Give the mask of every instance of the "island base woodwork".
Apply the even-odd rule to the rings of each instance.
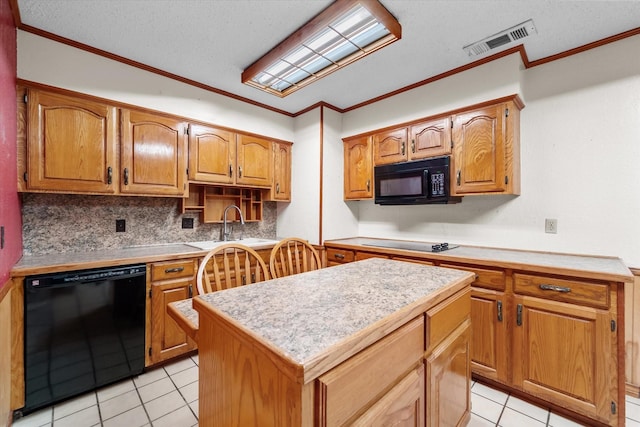
[[[463,426],[470,420],[470,290],[468,285],[437,304],[425,308],[424,313],[413,318],[338,364],[309,373],[299,364],[270,347],[268,343],[248,332],[228,317],[206,307],[205,303],[195,300],[194,308],[199,311],[199,422],[201,427],[250,426],[327,426],[348,425],[371,426]]]

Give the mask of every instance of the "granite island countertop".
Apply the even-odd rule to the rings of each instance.
[[[568,275],[590,279],[605,280],[623,282],[633,282],[633,276],[630,270],[620,258],[547,252],[460,245],[452,249],[441,252],[428,252],[406,249],[397,249],[382,247],[386,242],[400,243],[404,242],[413,244],[417,247],[421,245],[430,246],[432,242],[420,242],[401,240],[361,237],[348,238],[325,241],[325,245],[351,250],[366,251],[383,251],[393,255],[419,257],[437,260],[444,263],[448,261],[460,263],[475,263],[486,266],[505,267],[529,271],[556,273],[561,272]]]
[[[337,345],[353,339],[361,340],[370,334],[373,341],[380,322],[391,325],[396,318],[399,325],[423,312],[429,307],[469,285],[473,279],[473,274],[465,271],[383,259],[370,259],[313,271],[194,297],[192,306],[199,312],[200,323],[203,319],[202,312],[212,311],[242,328],[295,363],[307,370]]]

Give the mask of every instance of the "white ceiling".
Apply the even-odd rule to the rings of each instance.
[[[469,58],[462,47],[530,19],[534,21],[538,34],[522,40],[530,62],[640,27],[640,0],[382,0],[383,5],[399,20],[402,27],[401,40],[284,98],[261,92],[240,82],[241,71],[329,5],[331,0],[17,0],[22,24],[52,33],[197,82],[294,114],[321,101],[343,109],[440,74],[511,47],[507,45],[478,57]]]

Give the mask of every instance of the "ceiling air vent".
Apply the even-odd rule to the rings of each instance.
[[[470,56],[475,56],[483,54],[497,48],[533,35],[537,33],[536,27],[531,19],[522,23],[481,40],[463,47],[463,50]]]

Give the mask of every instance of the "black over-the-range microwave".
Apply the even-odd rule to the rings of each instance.
[[[457,203],[461,202],[461,197],[450,196],[450,156],[442,156],[422,160],[377,166],[374,167],[375,203],[382,205],[442,204]]]

